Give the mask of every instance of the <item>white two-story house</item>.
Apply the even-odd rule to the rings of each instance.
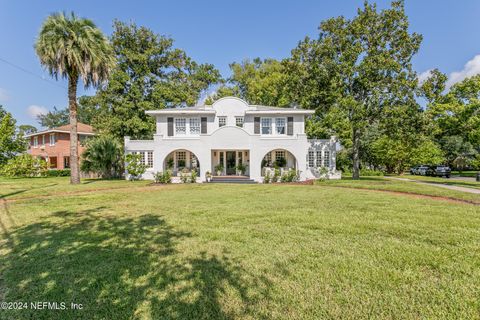
[[[205,182],[208,175],[217,176],[242,175],[261,183],[265,174],[270,174],[274,167],[284,172],[288,170],[296,170],[300,181],[318,177],[328,171],[328,178],[340,178],[340,173],[335,169],[336,146],[337,142],[335,136],[328,139],[307,139],[305,132],[305,119],[315,111],[296,108],[285,108],[251,105],[238,98],[228,97],[217,100],[211,105],[182,108],[176,108],[147,111],[147,113],[156,119],[156,132],[152,140],[135,140],[125,137],[125,153],[139,153],[148,170],[142,178],[153,179],[153,173],[168,170],[172,171],[174,177],[191,170],[196,170],[198,174],[198,182]]]

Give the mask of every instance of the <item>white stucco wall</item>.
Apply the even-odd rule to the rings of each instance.
[[[335,173],[335,139],[325,140],[308,140],[304,132],[304,114],[294,114],[290,115],[284,112],[279,113],[271,112],[264,115],[273,118],[277,116],[287,117],[294,116],[294,135],[264,136],[254,133],[254,116],[263,116],[259,114],[251,115],[244,115],[247,110],[255,110],[239,98],[225,98],[217,101],[212,107],[216,114],[203,114],[199,115],[193,114],[182,114],[181,117],[207,117],[207,133],[195,136],[167,136],[167,117],[173,116],[166,114],[156,115],[157,123],[157,132],[152,140],[136,141],[125,138],[125,152],[154,150],[154,163],[153,168],[148,170],[143,177],[147,179],[153,179],[152,172],[165,171],[164,162],[166,157],[175,150],[187,150],[193,152],[199,160],[200,166],[200,180],[204,182],[206,171],[212,172],[212,150],[249,150],[249,170],[250,178],[262,182],[261,169],[261,163],[266,153],[276,149],[283,149],[291,153],[296,159],[296,167],[300,172],[300,179],[303,180],[316,177],[316,171],[307,168],[307,155],[309,148],[319,149],[329,148],[331,157],[329,170]],[[245,116],[244,128],[237,127],[234,119],[238,116]],[[227,116],[227,126],[218,128],[218,116]]]

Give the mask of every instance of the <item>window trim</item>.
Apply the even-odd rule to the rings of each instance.
[[[244,117],[242,116],[236,116],[235,119],[235,123],[237,127],[243,128],[244,124]]]
[[[262,135],[269,136],[273,135],[273,122],[272,117],[261,117],[260,122],[260,134]],[[269,133],[264,133],[263,129],[268,127],[265,127],[264,125],[264,121],[267,120],[269,121]]]
[[[188,129],[189,135],[196,136],[200,135],[201,133],[201,119],[198,117],[190,117],[188,123],[189,128]],[[192,128],[196,128],[198,129],[197,131],[199,132],[192,132]],[[196,125],[191,125],[194,124]]]
[[[49,145],[51,146],[55,146],[56,142],[56,140],[55,133],[50,133],[49,138]],[[52,141],[52,137],[53,139],[53,144]]]
[[[287,118],[285,117],[275,117],[275,135],[283,136],[286,135],[287,131]],[[278,133],[277,119],[278,120],[283,120],[283,133]]]
[[[187,118],[183,117],[182,118],[178,117],[180,118],[174,118],[174,130],[175,136],[183,136],[187,135]],[[183,129],[184,127],[183,133],[179,133],[177,129],[182,127],[177,124],[182,121],[183,119]]]
[[[34,136],[33,139],[33,146],[34,148],[38,148],[38,136]]]
[[[219,128],[223,127],[227,125],[227,117],[225,116],[218,116],[218,122]],[[221,122],[224,122],[222,125]]]

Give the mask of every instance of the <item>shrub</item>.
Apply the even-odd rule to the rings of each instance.
[[[81,170],[84,172],[92,172],[96,173],[103,178],[109,178],[120,177],[122,174],[122,169],[123,165],[122,161],[123,149],[119,142],[109,136],[100,136],[90,139],[86,143],[86,149],[82,155]]]
[[[48,168],[47,161],[40,159],[34,157],[29,154],[23,154],[10,159],[1,169],[0,174],[9,177],[43,177],[47,175]]]
[[[274,171],[273,178],[272,176],[271,182],[274,183],[278,182],[280,178],[280,170],[277,168],[275,168]]]
[[[192,170],[190,177],[190,183],[196,183],[197,176],[197,172],[196,170]]]
[[[57,170],[47,170],[46,172],[46,176],[51,177],[61,177],[70,176],[71,170],[69,169],[59,169]]]
[[[270,171],[266,171],[264,176],[263,183],[267,184],[271,182],[271,178]]]
[[[126,170],[130,180],[138,180],[140,179],[142,174],[146,172],[146,166],[142,163],[141,159],[141,155],[137,154],[127,154],[126,157],[126,163],[127,161]]]
[[[166,172],[157,172],[153,174],[155,182],[156,183],[167,184],[171,183],[171,171],[169,170],[164,171]]]
[[[289,171],[283,173],[281,177],[281,182],[286,183],[290,182],[294,182],[298,180],[298,176],[297,171],[293,170],[289,170]]]
[[[366,169],[361,169],[360,172],[360,176],[382,176],[384,175],[383,171],[378,170]],[[344,171],[343,174],[345,176],[351,176],[353,172],[349,171]]]

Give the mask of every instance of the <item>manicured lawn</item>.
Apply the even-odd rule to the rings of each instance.
[[[451,174],[454,175],[458,175],[464,177],[475,177],[478,171],[461,171],[463,172],[456,171],[452,171]]]
[[[360,187],[402,189],[427,194],[430,190],[424,186],[419,191],[414,184],[405,185],[379,178],[354,181],[326,182],[313,185],[190,185],[147,186],[147,182],[94,181],[71,188],[65,178],[0,180],[0,209],[0,301],[52,301],[83,304],[83,310],[12,310],[0,312],[0,319],[267,319],[273,318],[288,319],[430,318],[471,319],[480,318],[480,206],[405,195],[355,189]]]
[[[467,180],[458,180],[450,178],[440,177],[423,176],[413,175],[407,175],[403,176],[395,176],[397,177],[406,178],[419,181],[433,183],[439,183],[443,184],[460,186],[464,187],[473,188],[480,188],[480,182],[473,181]]]
[[[439,187],[415,183],[406,181],[402,181],[391,179],[388,177],[363,177],[359,180],[353,180],[347,177],[340,180],[322,181],[316,182],[317,185],[327,187],[339,187],[360,189],[377,190],[408,193],[422,195],[449,198],[472,202],[480,204],[480,196],[477,194],[473,194],[457,191],[445,189]],[[460,186],[473,187],[475,186],[458,184]],[[411,176],[406,176],[402,178],[409,178],[410,180]],[[441,178],[432,178],[435,179],[443,179]]]

